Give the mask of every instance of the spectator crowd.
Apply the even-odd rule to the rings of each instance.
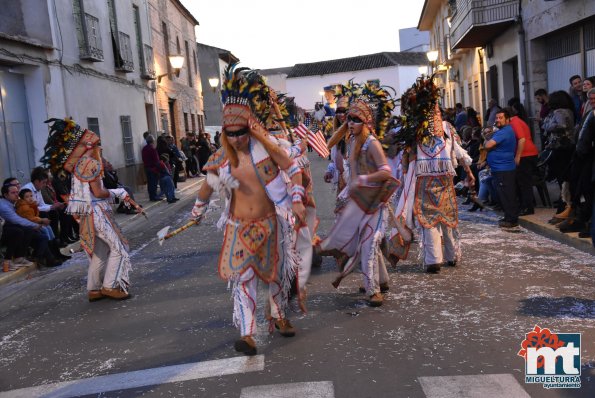
[[[36,167],[31,171],[30,182],[23,185],[16,177],[7,178],[2,184],[0,202],[0,261],[5,262],[9,271],[22,267],[32,267],[36,262],[39,266],[52,267],[58,266],[71,257],[64,254],[60,249],[79,240],[78,224],[72,215],[65,213],[70,192],[71,176],[63,170],[54,176],[44,167]],[[169,204],[179,200],[175,195],[178,183],[184,179],[203,176],[202,170],[209,157],[218,148],[220,135],[217,131],[213,143],[208,133],[196,134],[189,131],[181,141],[181,149],[176,146],[172,135],[162,134],[157,137],[145,132],[146,145],[142,148],[142,158],[146,174],[149,197],[150,201],[159,201],[165,198]],[[121,182],[116,170],[108,160],[102,158],[104,171],[103,182],[106,189],[124,188],[134,201],[134,195],[132,189]],[[136,210],[116,201],[115,208],[118,213],[136,214]]]
[[[476,111],[459,103],[453,109],[445,109],[445,118],[455,126],[463,146],[474,160],[471,169],[475,176],[475,187],[463,187],[464,171],[460,171],[457,179],[461,182],[457,185],[459,194],[468,195],[465,204],[472,204],[468,211],[479,211],[485,206],[490,206],[504,213],[499,225],[504,228],[512,228],[518,226],[518,217],[534,214],[535,200],[533,192],[533,186],[545,186],[546,182],[558,184],[560,196],[554,203],[556,210],[549,222],[554,225],[563,233],[578,232],[580,237],[592,237],[595,246],[594,229],[591,219],[594,209],[593,199],[595,188],[595,77],[582,78],[576,74],[569,79],[569,91],[560,90],[549,93],[543,89],[536,90],[534,95],[538,108],[534,118],[530,119],[519,98],[511,98],[503,109],[494,98],[490,100],[481,125]],[[530,127],[534,120],[537,131],[533,134]]]
[[[468,211],[477,211],[489,206],[504,213],[498,224],[503,228],[517,227],[519,216],[534,214],[535,200],[532,188],[552,181],[559,186],[560,196],[554,203],[556,210],[549,222],[557,227],[562,233],[578,232],[580,237],[591,237],[595,246],[595,227],[591,221],[594,212],[595,176],[595,77],[582,78],[576,74],[569,79],[569,91],[560,90],[549,93],[543,89],[535,90],[534,97],[539,107],[533,119],[539,129],[534,135],[529,127],[532,122],[519,98],[511,98],[503,109],[496,99],[490,99],[482,123],[476,110],[457,103],[454,109],[444,109],[444,118],[456,127],[461,143],[473,160],[470,168],[475,178],[475,186],[464,187],[465,173],[461,167],[456,178],[458,193],[468,196],[464,204],[472,205]],[[78,240],[78,225],[72,216],[65,212],[70,189],[70,176],[63,171],[54,176],[41,166],[31,170],[30,182],[22,186],[16,177],[5,179],[1,188],[0,207],[0,253],[7,261],[10,269],[32,266],[34,262],[47,267],[58,266],[70,257],[62,253],[59,249]],[[155,137],[147,132],[144,136],[146,143],[142,150],[142,158],[147,181],[149,200],[174,203],[179,199],[175,196],[178,183],[184,179],[204,176],[204,167],[210,155],[220,146],[220,132],[216,133],[212,142],[209,133],[187,132],[180,142],[181,148],[177,147],[172,135],[164,134]],[[133,191],[121,183],[117,174],[110,162],[103,159],[105,187],[109,189],[124,188],[133,197]],[[136,212],[119,202],[116,212],[132,214]]]

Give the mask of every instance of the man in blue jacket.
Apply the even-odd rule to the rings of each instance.
[[[501,206],[504,212],[504,219],[499,222],[499,227],[504,228],[513,228],[518,226],[519,207],[516,189],[516,165],[515,161],[516,147],[516,138],[513,130],[510,124],[510,114],[507,109],[503,109],[497,112],[496,117],[495,125],[498,129],[491,138],[485,145],[488,151],[487,160],[496,183],[496,187]]]

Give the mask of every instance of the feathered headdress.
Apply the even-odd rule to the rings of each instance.
[[[56,175],[63,167],[66,171],[72,172],[77,162],[84,153],[89,149],[96,147],[100,144],[100,138],[93,132],[89,130],[83,129],[70,118],[62,119],[52,118],[45,121],[45,123],[51,123],[47,142],[44,148],[44,154],[40,160],[45,167],[49,167],[52,173]]]
[[[336,109],[344,108],[346,111],[355,97],[357,92],[361,90],[360,85],[353,82],[353,79],[351,79],[344,85],[337,85],[335,90],[336,104]]]
[[[416,141],[427,145],[433,136],[443,134],[443,129],[439,119],[439,110],[437,110],[438,103],[440,96],[440,91],[433,81],[433,76],[427,76],[421,75],[416,81],[401,97],[401,110],[404,116],[402,118],[402,127],[399,133],[400,140],[409,145],[413,145]]]
[[[248,115],[246,111],[251,112],[258,121],[264,126],[269,116],[270,110],[269,100],[270,90],[263,76],[256,71],[248,68],[236,68],[238,63],[229,64],[225,71],[225,78],[220,96],[225,107],[224,112],[224,126],[230,126],[234,124],[233,120],[237,118],[240,123],[242,119],[248,119]]]
[[[281,124],[283,123],[288,124],[290,116],[286,104],[286,98],[285,94],[281,93],[276,93],[273,89],[270,92],[270,104],[271,108],[268,114],[266,122],[266,127],[268,130],[275,129],[281,129]]]
[[[387,130],[395,106],[396,100],[392,97],[387,88],[393,91],[395,90],[387,86],[379,86],[375,84],[366,83],[365,85],[361,86],[357,93],[357,100],[363,100],[368,106],[372,113],[372,125],[369,126],[370,130],[376,135],[379,140],[382,140]]]
[[[281,150],[268,139],[268,133],[265,127],[273,107],[271,103],[271,90],[267,85],[265,79],[257,71],[246,68],[236,68],[238,64],[233,62],[225,70],[225,76],[221,94],[221,98],[224,105],[223,114],[223,132],[221,142],[226,157],[234,168],[240,163],[237,154],[229,142],[225,131],[231,127],[249,128],[251,136],[260,142],[265,148],[269,154]]]

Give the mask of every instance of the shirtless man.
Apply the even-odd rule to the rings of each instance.
[[[297,164],[289,159],[285,151],[269,137],[260,120],[249,105],[240,100],[246,91],[238,91],[237,86],[253,93],[259,87],[253,75],[244,76],[229,71],[225,87],[232,93],[223,93],[224,98],[229,98],[224,109],[223,121],[222,146],[209,160],[204,168],[207,173],[207,183],[201,186],[192,213],[193,218],[199,219],[204,215],[211,194],[217,189],[226,198],[226,208],[222,217],[225,232],[223,245],[219,260],[219,276],[233,282],[234,310],[234,323],[240,330],[241,338],[235,342],[235,350],[250,356],[256,354],[256,345],[252,336],[256,329],[255,317],[257,297],[256,291],[259,278],[269,286],[270,319],[282,335],[288,337],[295,335],[295,330],[285,315],[289,288],[297,270],[298,257],[295,251],[296,236],[294,225],[305,220],[304,189],[301,185],[301,172]],[[281,169],[291,178],[291,185],[285,182]],[[252,91],[247,89],[256,86]]]

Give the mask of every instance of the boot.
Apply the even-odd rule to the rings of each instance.
[[[35,262],[40,266],[49,267],[56,267],[61,265],[62,261],[55,259],[53,256],[49,255],[45,255],[47,256],[43,256],[37,257]]]
[[[115,300],[125,300],[130,298],[132,296],[128,293],[123,291],[122,289],[118,288],[108,288],[102,287],[100,291],[102,295]]]
[[[374,293],[372,296],[371,295],[368,302],[371,307],[378,307],[382,305],[383,303],[383,297],[381,293],[377,292],[378,293]]]
[[[554,224],[554,225],[559,223],[563,220],[565,220],[572,216],[573,218],[574,214],[573,208],[569,205],[568,204],[564,210],[560,212],[555,214],[548,222],[550,224]]]
[[[322,256],[317,253],[314,251],[313,250],[312,261],[312,268],[320,268],[322,263]]]
[[[235,342],[234,347],[237,352],[241,352],[246,355],[251,356],[256,355],[257,351],[256,344],[252,336],[246,335],[248,336],[243,336]]]
[[[555,218],[562,219],[566,219],[572,215],[573,213],[574,215],[573,209],[570,205],[566,205],[565,209],[561,212],[554,215]]]
[[[428,273],[439,273],[441,266],[440,264],[429,264],[428,266],[427,264],[426,271]]]
[[[581,238],[590,238],[591,236],[591,227],[590,223],[586,223],[584,228],[579,232],[578,237]]]
[[[55,259],[65,261],[71,259],[71,256],[63,255],[60,250],[60,246],[56,240],[54,240],[48,242],[48,246],[51,253]]]
[[[101,290],[89,290],[88,293],[88,301],[91,302],[97,301],[102,299],[106,297],[101,292]]]
[[[571,219],[569,218],[564,221],[556,226],[560,231],[564,233],[579,232],[585,228],[585,223],[576,219]]]
[[[389,254],[388,258],[389,262],[393,268],[397,268],[396,267],[399,261],[399,257],[393,254]]]
[[[294,336],[296,332],[294,327],[293,327],[288,319],[281,319],[281,318],[275,320],[274,325],[281,335],[285,337],[292,337]]]
[[[484,209],[477,203],[473,203],[473,206],[467,210],[470,212],[474,212],[478,210],[482,211]]]
[[[465,201],[461,203],[463,204],[461,205],[466,205],[470,204],[472,200],[471,199],[471,195],[467,195],[467,197]]]

